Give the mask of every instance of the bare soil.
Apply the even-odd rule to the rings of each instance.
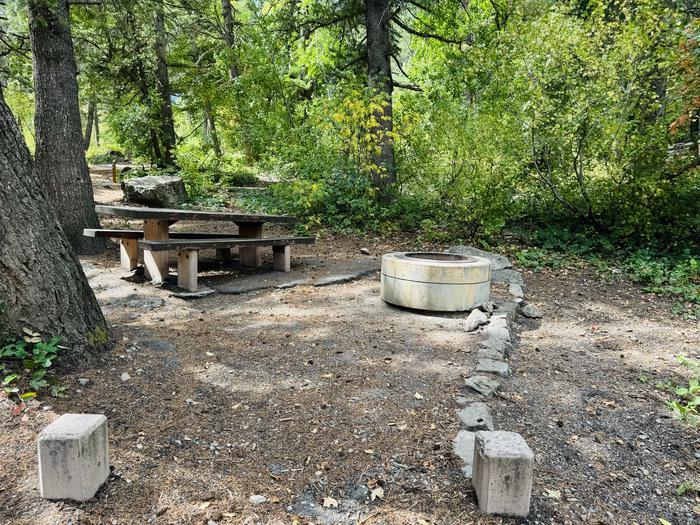
[[[316,246],[293,249],[294,273],[284,279],[308,278],[309,283],[283,289],[273,287],[245,293],[221,293],[186,301],[119,269],[115,245],[104,255],[85,260],[86,270],[113,331],[114,348],[61,375],[68,396],[43,399],[18,416],[10,414],[10,401],[0,399],[0,524],[231,524],[236,523],[493,524],[517,521],[480,515],[469,481],[462,478],[459,461],[452,453],[452,441],[459,429],[455,411],[478,396],[462,386],[474,365],[481,335],[464,332],[465,315],[428,315],[390,307],[380,301],[377,273],[346,283],[322,287],[310,285],[317,276],[339,274],[344,267],[371,268],[385,251],[428,248],[407,237],[377,238],[325,237]],[[502,381],[504,393],[488,402],[498,429],[521,432],[537,456],[530,518],[521,523],[660,523],[660,517],[675,525],[700,523],[700,501],[695,493],[677,496],[675,490],[683,481],[700,479],[700,433],[671,418],[655,383],[687,374],[674,358],[677,353],[699,356],[699,324],[671,316],[669,301],[646,294],[623,278],[608,284],[585,267],[524,274],[527,297],[547,312],[543,320],[517,319],[518,345],[511,358],[514,375]],[[41,429],[64,412],[104,413],[109,418],[112,474],[95,499],[83,504],[41,500],[37,487],[36,438]],[[231,271],[212,261],[201,278],[215,289],[227,289],[239,280],[269,282],[272,271]],[[250,495],[265,495],[267,503],[252,505]],[[370,492],[378,487],[382,492],[372,500]],[[375,255],[359,255],[362,246]],[[496,298],[504,291],[494,285]]]

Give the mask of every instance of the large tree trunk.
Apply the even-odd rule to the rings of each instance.
[[[366,0],[366,19],[368,74],[368,85],[373,95],[381,95],[383,110],[375,112],[375,117],[379,125],[370,131],[377,135],[379,144],[378,151],[372,153],[373,172],[374,182],[383,197],[388,197],[388,189],[396,180],[394,160],[394,147],[392,135],[393,127],[393,108],[392,103],[393,81],[391,67],[392,46],[390,25],[391,9],[391,0]]]
[[[100,347],[107,343],[107,328],[98,304],[83,272],[60,226],[43,184],[39,177],[20,131],[5,102],[0,88],[0,337],[18,335],[25,326],[46,336],[61,335],[65,346],[82,347]]]
[[[87,121],[85,129],[84,143],[85,143],[84,147],[86,151],[89,149],[91,141],[92,135],[93,126],[96,120],[96,103],[93,97],[88,102]]]
[[[36,110],[35,115],[36,148],[35,157],[37,171],[47,191],[51,204],[57,211],[61,226],[76,253],[98,253],[104,250],[106,241],[82,236],[83,228],[100,228],[94,208],[93,190],[84,152],[84,145],[78,100],[77,72],[69,25],[68,10],[65,0],[29,0],[30,33],[33,58],[33,72]]]
[[[161,101],[161,123],[162,163],[167,166],[175,164],[174,151],[176,143],[176,138],[171,100],[171,94],[166,52],[167,42],[167,37],[165,29],[165,17],[161,4],[156,14],[155,20],[156,36],[156,53],[157,63],[156,76],[158,84],[158,89]]]
[[[232,55],[233,55],[235,48],[234,15],[231,0],[222,0],[222,12],[224,20],[223,28],[224,32],[223,36],[224,40]],[[232,56],[229,59],[229,76],[232,80],[239,77],[239,71],[236,62]]]
[[[100,136],[99,117],[99,112],[97,111],[97,107],[95,106],[94,120],[95,136],[96,145],[100,147]]]

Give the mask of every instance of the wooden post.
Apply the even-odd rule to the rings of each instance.
[[[156,282],[162,282],[168,275],[169,255],[168,251],[157,252],[149,250],[144,250],[144,264],[147,277]],[[145,219],[144,222],[144,240],[169,240],[169,235],[168,230],[170,221],[164,220]]]
[[[278,271],[290,272],[291,268],[291,246],[286,245],[284,246],[273,246],[273,268]]]
[[[258,268],[262,266],[262,246],[256,246],[254,247],[240,247],[239,252],[239,259],[241,265]],[[239,230],[239,236],[241,239],[252,238],[262,238],[263,227],[262,223],[237,223]]]
[[[117,183],[118,182],[117,177],[116,160],[115,159],[112,163],[112,181],[113,183]]]
[[[184,250],[178,252],[178,287],[188,290],[192,292],[196,292],[198,287],[197,279],[198,267],[198,250]]]
[[[122,238],[120,241],[120,260],[122,268],[130,271],[135,269],[138,264],[138,243],[136,239],[130,239]]]

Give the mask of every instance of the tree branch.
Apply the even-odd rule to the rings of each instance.
[[[397,26],[398,26],[410,34],[420,37],[425,38],[437,40],[446,43],[451,44],[460,45],[464,42],[460,40],[455,40],[433,33],[418,31],[403,23],[398,16],[392,16],[392,19]]]

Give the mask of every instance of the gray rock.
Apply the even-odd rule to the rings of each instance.
[[[82,386],[87,386],[85,385],[89,384],[90,380],[86,378],[80,378],[76,381]]]
[[[124,198],[126,202],[141,204],[160,207],[176,207],[186,202],[187,198],[186,190],[183,182],[180,177],[172,176],[148,176],[124,180],[121,185],[124,193]]]
[[[492,282],[509,284],[513,283],[521,285],[525,285],[520,272],[510,269],[500,269],[492,272]]]
[[[491,321],[486,328],[486,333],[489,339],[510,342],[511,340],[511,334],[506,323],[504,319],[503,322],[498,322],[501,320],[495,319],[495,315],[491,320]]]
[[[509,365],[505,362],[500,360],[485,358],[479,359],[476,369],[476,372],[486,373],[490,373],[504,377],[508,377],[512,374]]]
[[[285,282],[277,285],[274,287],[277,289],[287,289],[303,285],[308,283],[308,281],[304,279],[297,279],[299,280],[294,280]]]
[[[462,245],[458,246],[452,247],[447,252],[462,255],[468,255],[486,258],[491,262],[492,271],[507,269],[512,267],[511,262],[504,256],[481,250],[472,246],[467,246]]]
[[[538,319],[543,317],[542,311],[533,304],[526,304],[522,309],[522,313],[525,317],[533,319]]]
[[[370,255],[370,253],[369,249],[365,248],[361,248],[360,251],[361,254],[366,255]]]
[[[494,303],[490,301],[485,301],[487,302],[481,303],[478,307],[479,309],[486,313],[491,314],[494,310]]]
[[[332,285],[345,283],[354,281],[359,279],[365,276],[377,272],[373,269],[371,270],[363,270],[355,273],[338,275],[332,275],[320,278],[313,282],[313,286],[318,287],[328,286]]]
[[[181,292],[173,291],[169,292],[169,296],[183,299],[195,299],[202,298],[207,296],[214,295],[217,291],[210,289],[205,289],[194,292]]]
[[[463,462],[462,472],[466,478],[471,479],[474,455],[475,437],[475,433],[461,429],[453,441],[453,453],[460,458]]]
[[[516,298],[524,298],[524,293],[522,285],[515,283],[511,283],[509,286],[508,290],[509,294]]]
[[[478,402],[470,404],[470,405],[456,412],[460,420],[462,428],[469,431],[488,430],[494,430],[494,424],[488,407],[485,403]]]
[[[465,381],[465,385],[487,397],[492,396],[500,387],[500,383],[497,381],[487,376],[481,375],[478,375],[467,378]]]
[[[500,355],[504,355],[508,354],[512,349],[512,344],[508,341],[497,339],[488,339],[481,342],[481,346],[485,349],[499,353]]]
[[[123,372],[120,377],[121,380],[123,381],[127,381],[131,379],[131,376],[127,373],[129,372]]]
[[[259,505],[267,502],[268,500],[265,496],[259,495],[252,495],[249,497],[249,501],[254,505]]]
[[[483,348],[478,351],[477,356],[478,360],[485,359],[501,360],[504,358],[505,352],[504,352],[489,348]]]
[[[466,320],[466,326],[465,328],[467,332],[471,332],[475,330],[481,326],[488,323],[488,318],[485,313],[480,310],[476,309],[472,310]]]

